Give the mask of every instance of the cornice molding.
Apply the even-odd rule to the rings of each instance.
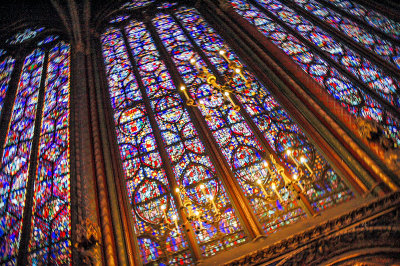
[[[381,226],[383,227],[361,228],[357,228],[344,232],[335,235],[330,237],[321,239],[310,244],[295,253],[277,264],[281,266],[286,265],[296,265],[300,264],[313,265],[318,265],[330,259],[337,257],[345,253],[357,250],[364,250],[370,248],[389,248],[400,251],[400,243],[398,240],[400,237],[400,227],[394,228],[390,226]]]
[[[300,247],[302,251],[308,248],[318,248],[320,241],[328,241],[327,236],[331,235],[345,229],[350,226],[360,222],[372,216],[374,216],[396,206],[400,206],[400,192],[396,192],[384,197],[380,198],[374,201],[333,219],[324,222],[307,230],[264,248],[248,254],[224,264],[225,265],[253,265],[269,261],[291,252],[296,252]],[[382,231],[383,228],[388,229],[384,232],[391,232],[387,231],[392,227],[381,227],[377,228],[368,229],[359,228],[354,231],[356,235],[362,230],[366,230],[364,238],[373,241],[368,232],[373,232]],[[394,228],[390,230],[395,230],[395,236],[400,237],[400,228]],[[345,232],[350,236],[353,236],[353,231],[349,232]],[[373,234],[377,237],[380,234]],[[333,236],[332,239],[338,236]],[[379,241],[380,237],[376,239]]]

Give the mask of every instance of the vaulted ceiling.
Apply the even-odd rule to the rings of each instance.
[[[91,14],[97,14],[106,7],[112,6],[118,2],[122,2],[116,0],[112,1],[108,0],[37,0],[33,1],[21,0],[15,0],[11,1],[2,1],[0,8],[0,30],[4,32],[16,23],[33,22],[46,23],[59,21],[59,14],[55,6],[61,7],[64,11],[68,12],[71,4],[73,1],[80,12],[83,12],[85,4],[90,4],[91,8]]]

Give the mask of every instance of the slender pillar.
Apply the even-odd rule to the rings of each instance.
[[[109,119],[108,115],[113,113],[102,100],[107,99],[102,91],[107,93],[107,85],[106,78],[103,73],[106,73],[101,53],[102,49],[97,37],[96,40],[92,40],[92,47],[96,47],[95,51],[99,51],[96,53],[92,52],[93,69],[102,70],[93,72],[97,98],[101,132],[102,136],[102,141],[104,149],[103,155],[105,159],[107,179],[107,183],[110,191],[110,200],[112,207],[114,226],[114,233],[116,236],[116,245],[118,250],[118,254],[119,263],[124,264],[135,265],[139,263],[135,261],[133,241],[131,237],[133,234],[133,227],[129,224],[127,216],[132,214],[128,213],[129,208],[126,201],[125,192],[121,188],[117,180],[121,179],[120,177],[124,176],[123,172],[118,171],[118,163],[110,140],[113,135],[110,126],[114,128],[114,123],[108,123]],[[108,112],[104,110],[110,110]]]
[[[133,57],[131,50],[129,48],[129,43],[125,31],[121,30],[124,41],[126,45],[129,58],[132,65],[134,74],[139,86],[144,102],[153,131],[155,135],[155,139],[159,148],[159,151],[163,161],[169,182],[171,186],[173,199],[175,203],[178,208],[179,213],[183,221],[183,226],[185,230],[183,230],[186,235],[186,237],[189,241],[193,254],[195,261],[202,259],[201,251],[197,243],[195,235],[192,227],[190,223],[187,218],[186,214],[180,200],[177,200],[178,195],[176,195],[175,190],[179,187],[176,181],[172,166],[167,154],[164,143],[162,141],[162,136],[155,119],[155,115],[150,105],[150,101],[148,97],[143,83],[139,73],[137,69],[136,62]]]
[[[80,78],[75,80],[75,85],[82,90],[88,89],[88,101],[87,103],[89,107],[88,113],[90,121],[90,128],[89,143],[91,143],[92,155],[95,178],[95,183],[97,187],[97,194],[98,210],[100,217],[102,243],[103,251],[105,255],[105,260],[108,265],[116,265],[118,260],[113,232],[112,216],[110,210],[109,196],[104,167],[104,160],[102,154],[101,138],[99,130],[99,122],[98,118],[96,97],[93,85],[87,79],[88,72],[87,71],[87,59],[88,59],[83,51],[83,43],[82,46],[78,46],[76,55],[77,65],[76,71]]]

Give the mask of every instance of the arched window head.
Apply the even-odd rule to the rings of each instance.
[[[35,27],[31,28],[28,28],[15,34],[8,39],[6,41],[7,44],[15,45],[20,44],[30,39],[31,39],[35,38],[38,34],[44,30],[44,27]]]
[[[156,0],[132,0],[128,2],[127,2],[121,6],[121,10],[122,9],[132,10],[137,8],[144,7],[153,3]]]

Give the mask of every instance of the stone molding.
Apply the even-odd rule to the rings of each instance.
[[[291,252],[295,252],[299,254],[307,249],[312,250],[314,246],[318,249],[322,242],[321,241],[335,240],[338,236],[332,236],[332,234],[337,233],[347,227],[358,223],[367,218],[380,213],[388,209],[396,206],[400,206],[400,192],[395,192],[387,196],[380,198],[370,203],[364,205],[341,216],[324,222],[305,231],[278,242],[274,244],[243,256],[227,263],[224,265],[254,265],[269,261]],[[358,228],[353,231],[345,232],[343,236],[347,235],[351,238],[357,238],[357,235],[365,231],[363,238],[370,239],[374,243],[374,237],[370,237],[369,232],[374,236],[377,231],[381,232],[383,236],[387,235],[390,230],[394,230],[396,236],[400,237],[400,232],[397,224],[397,229],[390,226],[385,226],[368,228]],[[333,244],[328,246],[335,249],[335,245]],[[300,247],[302,251],[295,251],[299,249]],[[397,242],[392,240],[387,241]]]

